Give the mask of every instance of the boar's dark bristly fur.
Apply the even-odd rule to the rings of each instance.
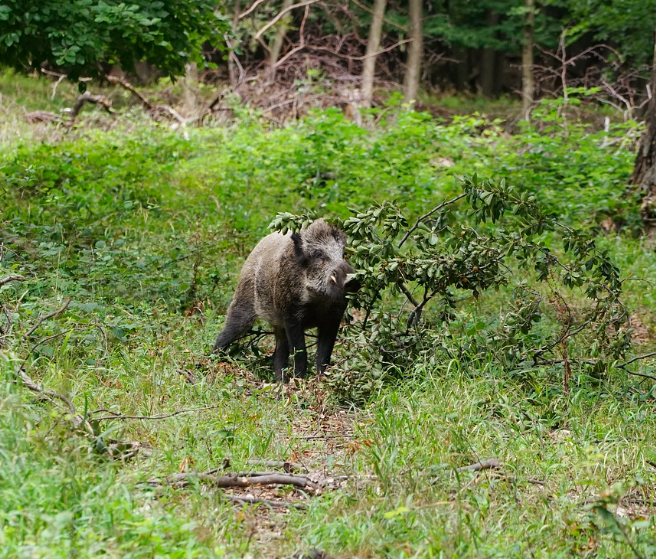
[[[339,326],[347,304],[346,293],[359,288],[353,277],[354,270],[344,259],[343,254],[347,236],[339,229],[320,218],[298,234],[273,233],[261,240],[248,257],[243,267],[235,294],[229,308],[224,329],[219,335],[214,347],[214,352],[226,349],[231,343],[248,332],[257,318],[267,320],[274,329],[276,344],[274,355],[275,379],[281,380],[291,352],[294,356],[294,373],[302,378],[307,372],[307,354],[304,331],[310,328],[318,327],[317,370],[322,373],[329,364]]]

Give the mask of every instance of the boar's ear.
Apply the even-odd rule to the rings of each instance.
[[[295,232],[291,236],[294,246],[294,253],[297,260],[301,263],[305,263],[307,259],[303,251],[303,244],[302,239],[299,233]]]

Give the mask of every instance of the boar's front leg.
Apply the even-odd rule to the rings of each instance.
[[[284,328],[276,327],[275,330],[275,339],[276,343],[274,355],[274,363],[275,377],[276,381],[283,381],[283,371],[288,365],[288,361],[290,350],[288,339]]]
[[[328,365],[329,366],[332,353],[339,328],[341,319],[337,319],[324,324],[320,325],[318,329],[317,360],[316,364],[318,373],[323,373]]]
[[[294,375],[301,378],[306,376],[307,372],[307,354],[304,331],[301,322],[286,322],[285,327],[289,348],[294,356]]]

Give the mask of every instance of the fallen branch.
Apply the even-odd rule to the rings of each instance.
[[[103,95],[93,95],[88,92],[86,92],[78,97],[74,106],[70,112],[71,120],[69,125],[72,125],[77,117],[82,108],[85,103],[89,103],[98,105],[106,111],[107,113],[112,114],[111,108],[112,104],[110,99]]]
[[[128,82],[122,78],[115,76],[108,75],[106,78],[109,82],[119,85],[137,97],[147,110],[153,110],[155,106],[142,94],[133,86]]]
[[[29,338],[38,328],[44,321],[54,317],[66,310],[69,305],[71,301],[71,298],[67,298],[62,306],[58,309],[44,316],[40,317],[30,330],[25,334],[25,338]]]
[[[225,494],[222,497],[231,502],[238,504],[263,504],[272,507],[295,508],[303,510],[307,508],[305,504],[297,502],[277,501],[262,499],[250,496],[243,496],[243,497]]]
[[[105,441],[102,436],[98,436],[90,422],[77,412],[71,400],[67,397],[55,391],[39,386],[24,370],[22,366],[17,369],[17,373],[25,387],[53,403],[62,402],[66,407],[70,413],[70,417],[69,421],[73,428],[85,435],[92,437],[94,442],[94,448],[98,451],[106,454],[113,458],[119,458],[123,460],[129,460],[139,453],[143,453],[148,446],[137,441],[132,441],[128,442],[115,440]]]
[[[320,488],[320,484],[310,480],[308,476],[302,475],[295,475],[275,473],[265,473],[249,477],[239,477],[234,475],[218,476],[205,473],[191,472],[186,472],[171,476],[167,479],[168,483],[181,487],[185,487],[189,485],[193,479],[211,484],[216,487],[222,488],[262,486],[267,485],[290,485],[305,489],[316,489]],[[148,480],[150,485],[161,485],[160,480]]]
[[[65,335],[75,330],[75,327],[67,330],[45,337],[40,340],[30,348],[30,352],[33,352],[36,348],[45,343],[52,340]]]
[[[276,460],[256,459],[249,459],[245,461],[245,465],[261,466],[281,469],[286,473],[293,473],[304,469],[307,470],[303,465],[293,462]],[[224,458],[222,466],[205,472],[206,474],[211,474],[228,469],[232,466],[230,457]]]
[[[11,275],[0,279],[0,287],[12,281],[24,281],[26,277],[19,275]]]
[[[70,421],[74,428],[81,430],[86,434],[96,437],[94,431],[89,422],[85,420],[83,416],[77,412],[71,400],[67,397],[55,391],[39,386],[24,370],[22,366],[17,369],[17,373],[22,381],[24,386],[30,390],[41,395],[51,402],[59,401],[65,404],[71,416]]]
[[[151,102],[131,84],[124,79],[116,76],[107,75],[106,78],[109,82],[121,86],[138,98],[141,103],[151,116],[152,117],[158,113],[167,115],[179,122],[182,126],[186,126],[186,120],[174,109],[167,105],[159,105]]]
[[[287,473],[291,473],[305,469],[302,465],[297,463],[286,461],[267,460],[253,459],[246,460],[246,464],[261,465],[273,468],[281,468]]]
[[[496,469],[501,467],[502,463],[497,459],[493,458],[466,466],[460,467],[456,469],[457,472],[472,471],[476,472],[484,470],[492,469]]]
[[[642,360],[651,357],[656,356],[656,351],[635,357],[617,366],[620,368],[624,368],[623,369],[628,365],[633,363],[639,360]]]
[[[38,110],[32,112],[26,113],[24,116],[25,120],[30,124],[45,123],[52,123],[54,122],[59,123],[61,119],[60,115],[54,113],[49,111]]]
[[[302,436],[291,436],[290,438],[297,440],[306,440],[329,439],[352,438],[354,435],[350,433],[345,433],[343,434],[325,434]]]
[[[630,375],[637,376],[655,381],[656,381],[656,376],[650,375],[645,373],[630,371],[627,366],[639,360],[641,360],[656,356],[656,351],[641,355],[637,356],[621,364],[616,365]]]
[[[111,410],[101,409],[91,412],[91,415],[98,413],[105,412],[113,415],[101,416],[103,417],[95,418],[92,421],[97,422],[109,420],[159,420],[168,418],[183,414],[220,408],[221,406],[217,405],[216,405],[180,410],[173,412],[149,416],[143,415],[126,415],[116,412],[112,412]]]
[[[630,371],[626,369],[624,369],[628,374],[645,378],[655,381],[656,381],[656,376],[650,375],[645,373],[637,372]]]

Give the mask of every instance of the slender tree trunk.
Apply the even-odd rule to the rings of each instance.
[[[489,48],[484,48],[481,57],[481,87],[483,95],[487,97],[493,97],[496,93],[496,50]],[[496,26],[499,21],[499,16],[497,12],[493,10],[488,10],[486,21],[487,26]]]
[[[535,88],[533,71],[534,59],[533,55],[534,41],[535,4],[534,0],[525,0],[526,14],[526,23],[524,29],[524,38],[522,52],[522,117],[527,120],[534,100],[534,92]]]
[[[229,49],[228,62],[228,70],[230,83],[232,89],[236,88],[238,80],[237,74],[238,70],[237,65],[238,61],[233,49],[234,47],[232,41],[227,41],[227,45]],[[240,9],[240,0],[234,0],[234,6],[232,26],[233,31],[236,33],[239,21]]]
[[[410,30],[410,37],[411,41],[408,52],[407,64],[404,82],[404,88],[405,100],[408,102],[416,100],[418,93],[421,73],[421,69],[423,53],[423,15],[422,0],[408,0],[409,8]]]
[[[270,47],[269,66],[269,74],[271,78],[275,75],[275,66],[279,59],[286,33],[291,19],[291,15],[287,15],[281,21],[278,26]],[[281,11],[283,11],[292,6],[294,0],[283,0]]]
[[[646,228],[652,235],[656,227],[656,43],[655,41],[651,85],[651,97],[645,119],[646,129],[641,141],[636,157],[633,173],[630,180],[632,184],[637,185],[645,194],[642,202],[641,213]]]
[[[376,60],[376,54],[379,49],[383,23],[387,0],[375,0],[367,47],[362,76],[362,95],[364,103],[368,106],[370,105],[373,97],[373,90]]]
[[[191,62],[185,65],[184,96],[184,102],[185,110],[188,115],[193,114],[196,109],[196,100],[197,102],[196,90],[198,83],[198,68],[196,62]]]

